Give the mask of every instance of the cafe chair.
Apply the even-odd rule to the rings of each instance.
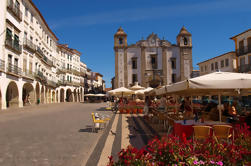
[[[95,118],[95,114],[93,113],[91,113],[93,122],[93,125],[92,132],[96,131],[96,128],[100,128],[99,129],[101,128],[101,124],[104,124],[104,129],[106,125],[106,121],[104,120],[99,120]]]
[[[197,139],[195,140],[203,140],[207,139],[210,135],[210,131],[212,127],[208,126],[192,126],[194,130],[193,139],[193,140]]]
[[[213,128],[213,134],[216,139],[217,137],[217,140],[225,140],[229,141],[229,138],[233,136],[234,139],[234,130],[232,134],[230,133],[230,129],[232,129],[232,126],[228,125],[214,125]]]

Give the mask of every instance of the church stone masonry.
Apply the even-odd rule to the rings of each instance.
[[[127,42],[127,35],[121,27],[117,31],[114,36],[115,65],[115,88],[124,87],[130,87],[136,82],[145,87],[157,87],[157,86],[170,84],[190,78],[192,73],[192,35],[187,30],[183,25],[176,39],[178,43],[172,44],[166,40],[161,40],[157,35],[153,33],[148,36],[146,40],[140,40],[134,44],[128,45]]]

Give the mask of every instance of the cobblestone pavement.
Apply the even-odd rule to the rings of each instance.
[[[0,165],[3,166],[81,166],[84,161],[87,160],[95,147],[100,137],[104,131],[100,131],[97,133],[92,133],[91,130],[92,121],[91,116],[91,112],[96,112],[112,116],[112,112],[104,110],[105,104],[99,103],[101,104],[69,103],[61,103],[57,104],[51,104],[38,106],[34,106],[13,110],[8,110],[0,111]]]

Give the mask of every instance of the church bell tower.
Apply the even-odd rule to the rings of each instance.
[[[127,61],[127,35],[121,27],[117,30],[117,31],[114,36],[114,42],[115,60],[115,88],[123,87],[127,87],[128,82]]]
[[[192,37],[191,33],[187,31],[187,29],[183,26],[180,31],[178,35],[177,36],[177,45],[179,46],[180,50],[180,81],[191,78],[192,70],[193,70],[192,61]]]

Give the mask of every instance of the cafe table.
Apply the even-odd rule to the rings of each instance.
[[[173,132],[173,134],[180,137],[181,138],[183,134],[183,132],[186,136],[188,138],[192,137],[193,133],[193,131],[194,131],[192,126],[200,126],[198,125],[208,126],[219,125],[228,124],[228,123],[217,121],[205,121],[204,123],[198,122],[200,121],[195,122],[195,120],[186,120],[184,124],[184,120],[176,120],[178,121],[174,121]]]

